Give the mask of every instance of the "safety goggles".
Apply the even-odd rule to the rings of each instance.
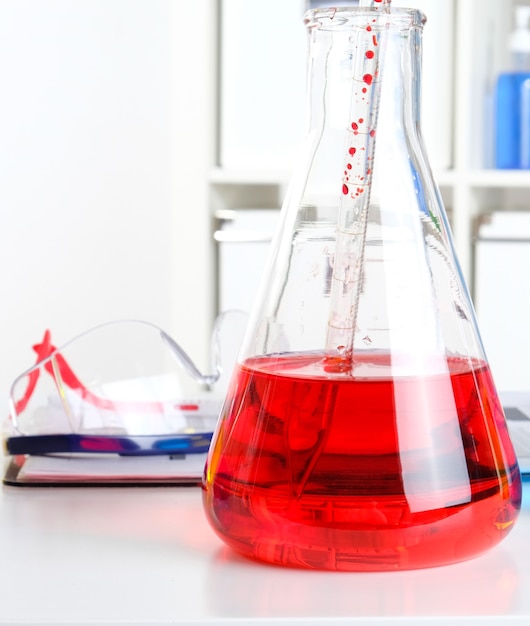
[[[165,455],[207,452],[246,322],[246,314],[239,311],[227,311],[216,318],[211,339],[211,364],[209,373],[204,374],[182,347],[162,329],[147,322],[128,320],[106,323],[86,331],[58,349],[53,345],[50,332],[46,331],[41,342],[33,347],[37,355],[37,363],[15,379],[10,390],[10,413],[4,438],[5,451],[10,455],[75,454]]]

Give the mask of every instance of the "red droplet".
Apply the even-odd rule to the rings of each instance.
[[[351,125],[352,129],[354,130],[358,130],[358,126],[357,123],[353,122]]]
[[[375,135],[375,130],[371,130],[369,134],[370,134],[371,137],[374,137]]]
[[[372,29],[370,25],[367,25],[366,27],[366,31],[370,32]]]
[[[373,76],[370,74],[366,74],[363,76],[363,80],[366,84],[371,85],[373,81]]]
[[[375,34],[372,37],[372,41],[374,46],[378,46],[377,38]]]
[[[345,195],[349,194],[348,193],[348,188],[346,184],[343,184],[342,189],[342,193]]]
[[[365,54],[366,58],[371,59],[374,57],[374,52],[371,50],[367,50]]]
[[[350,170],[352,169],[352,166],[349,162],[347,165],[347,169]]]
[[[356,148],[354,147],[350,147],[348,152],[352,157],[355,154],[356,150]]]
[[[363,93],[366,93],[367,92],[367,88],[365,87],[363,87],[362,90]]]
[[[364,121],[364,120],[363,118],[359,118],[359,120],[358,120],[361,125]]]

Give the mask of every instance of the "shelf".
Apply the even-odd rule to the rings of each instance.
[[[456,174],[454,170],[448,170],[436,171],[436,169],[433,173],[435,180],[439,187],[451,187],[455,185],[456,179]]]
[[[489,169],[487,170],[476,170],[468,172],[463,178],[470,186],[478,188],[530,188],[530,170],[501,170]]]

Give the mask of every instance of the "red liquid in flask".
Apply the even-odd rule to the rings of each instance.
[[[210,453],[204,478],[204,504],[211,525],[226,543],[239,552],[253,558],[279,564],[320,569],[358,571],[404,569],[435,566],[467,559],[497,544],[511,528],[520,509],[521,489],[519,470],[487,363],[448,357],[445,374],[416,377],[368,377],[353,375],[331,378],[324,373],[322,354],[297,355],[251,358],[236,371]],[[364,358],[380,368],[385,359]]]

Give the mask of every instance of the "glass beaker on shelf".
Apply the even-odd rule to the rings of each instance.
[[[478,330],[472,304],[455,255],[446,215],[422,142],[419,123],[419,101],[423,15],[414,9],[393,9],[388,13],[366,8],[311,9],[304,18],[309,32],[309,86],[310,116],[306,150],[291,181],[269,263],[210,450],[203,485],[205,511],[214,529],[229,546],[252,558],[285,565],[332,570],[392,570],[434,566],[471,558],[499,542],[513,526],[520,508],[521,486],[518,466]]]

